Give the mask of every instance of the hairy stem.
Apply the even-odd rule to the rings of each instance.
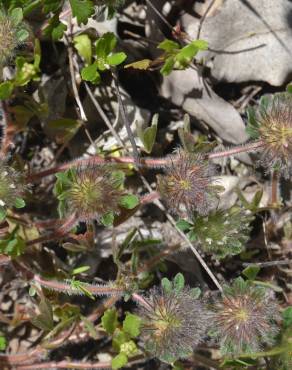
[[[31,246],[38,243],[42,243],[47,242],[53,240],[59,239],[63,237],[75,226],[77,221],[76,218],[75,214],[73,214],[67,219],[65,221],[60,227],[58,230],[54,230],[53,232],[28,241],[26,244],[27,246]]]
[[[38,275],[34,275],[33,281],[38,283],[45,288],[70,294],[81,294],[80,290],[75,288],[70,285],[70,282],[53,280],[49,280],[45,279]],[[125,292],[123,288],[113,287],[104,285],[92,285],[85,283],[83,283],[85,289],[94,295],[115,295],[113,296],[121,295]]]
[[[160,198],[160,194],[158,192],[154,191],[145,195],[140,198],[140,204],[146,204],[151,203],[156,200]]]
[[[181,248],[181,245],[177,244],[174,245],[164,250],[143,263],[141,267],[138,269],[138,273],[141,273],[150,271],[167,256],[173,253]]]
[[[112,367],[110,362],[99,362],[95,363],[89,362],[74,362],[63,360],[64,361],[56,362],[50,362],[36,363],[32,365],[29,365],[17,366],[16,370],[26,370],[47,369],[100,369],[111,369]]]
[[[36,348],[31,351],[26,353],[8,354],[0,354],[0,365],[4,365],[3,366],[4,369],[6,365],[10,367],[34,361],[34,359],[41,358],[47,351],[39,346],[36,347]]]
[[[246,152],[246,153],[254,151],[259,149],[263,147],[265,143],[261,140],[257,141],[256,141],[240,146],[236,146],[229,149],[218,152],[211,153],[208,155],[208,159],[213,159],[231,156],[234,155]]]
[[[137,293],[133,293],[132,295],[132,299],[142,306],[149,310],[153,309],[152,308],[150,304],[143,298],[145,297],[143,297]]]
[[[153,168],[165,167],[172,162],[175,162],[175,158],[172,156],[171,158],[167,157],[161,158],[139,158],[139,163],[137,163],[136,158],[128,156],[124,157],[112,157],[110,156],[105,158],[97,155],[86,158],[80,158],[67,163],[61,164],[43,171],[29,175],[26,180],[28,183],[37,181],[45,177],[73,168],[80,166],[93,165],[118,164],[136,164],[140,167]],[[236,146],[227,150],[206,154],[205,159],[213,159],[226,157],[246,152],[250,152],[255,151],[262,148],[265,144],[261,141],[257,141],[244,145],[240,146]]]
[[[93,157],[77,159],[67,163],[62,164],[34,174],[29,175],[26,180],[28,183],[36,181],[48,176],[55,174],[59,172],[65,171],[71,168],[75,168],[79,166],[85,166],[90,164],[93,165],[118,164],[135,164],[135,159],[132,157],[109,157],[105,158],[98,156],[91,156]],[[164,166],[170,161],[165,158],[150,158],[145,159],[141,158],[143,159],[139,159],[139,166],[151,168],[159,167]]]

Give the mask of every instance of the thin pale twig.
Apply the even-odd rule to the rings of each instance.
[[[37,244],[59,239],[65,237],[68,232],[76,225],[77,221],[76,217],[73,213],[71,216],[66,219],[65,220],[63,224],[57,229],[49,233],[34,239],[30,240],[26,243],[27,246],[31,246]]]
[[[135,138],[131,129],[130,123],[124,106],[120,91],[118,77],[116,71],[113,70],[112,73],[113,78],[116,90],[121,118],[126,128],[128,136],[129,139],[132,147],[135,164],[139,164],[139,155],[137,147],[135,140]]]
[[[210,277],[216,286],[220,291],[224,291],[223,290],[219,282],[214,275],[196,249],[186,236],[181,230],[177,228],[176,223],[172,216],[168,213],[163,205],[159,200],[160,199],[156,199],[154,202],[165,214],[170,223],[175,229],[180,236],[185,240],[192,251],[195,255],[197,259]],[[140,173],[140,177],[150,194],[152,193],[152,189],[150,185],[143,175]],[[127,120],[127,119],[124,114],[123,116],[122,114],[122,120]],[[121,108],[123,108],[123,104],[122,100],[120,100]]]
[[[68,39],[68,49],[69,67],[73,92],[75,100],[79,110],[78,113],[79,113],[82,124],[84,127],[85,132],[92,146],[93,144],[94,146],[94,142],[88,130],[85,125],[85,121],[86,123],[88,121],[81,101],[78,90],[75,78],[75,74],[73,58],[74,52],[73,54],[73,49],[71,45],[71,41],[72,40]],[[70,28],[70,35],[72,26],[71,21],[71,17],[69,22]]]
[[[120,146],[124,147],[124,143],[115,130],[110,121],[104,112],[98,101],[93,94],[87,83],[85,82],[84,84],[90,99],[101,117],[108,128],[117,142]]]
[[[286,259],[288,260],[277,260],[265,262],[261,262],[247,263],[243,263],[244,268],[245,267],[252,266],[264,267],[277,266],[284,265],[288,265],[292,263],[292,260]]]
[[[163,22],[164,23],[166,24],[169,29],[173,31],[174,29],[173,27],[167,20],[163,15],[162,12],[161,12],[154,6],[150,0],[146,0],[146,3],[154,12]]]
[[[200,37],[201,32],[203,24],[206,18],[216,1],[217,0],[212,0],[200,20],[198,29],[197,36],[196,38],[199,39]]]
[[[172,216],[168,213],[163,204],[158,199],[153,202],[165,213],[165,214],[168,220],[173,227],[180,236],[187,244],[195,255],[197,259],[205,270],[218,289],[222,292],[223,290],[219,282],[207,265],[199,253],[187,237],[176,225],[176,223]],[[144,184],[150,192],[152,191],[151,187],[147,181],[144,177],[144,176],[140,175],[142,180]]]

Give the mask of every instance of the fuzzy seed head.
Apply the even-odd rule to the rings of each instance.
[[[15,26],[11,18],[3,12],[0,9],[0,67],[6,63],[12,56],[15,49],[18,45],[18,41]]]
[[[17,171],[12,168],[12,167],[7,165],[4,161],[0,159],[0,206],[6,208],[13,207],[17,198],[21,198],[26,187],[24,184],[24,180],[22,175]]]
[[[206,161],[202,159],[200,155],[192,153],[187,153],[182,150],[179,150],[176,155],[172,155],[170,163],[165,169],[166,175],[159,175],[157,185],[159,191],[166,204],[172,212],[184,216],[185,210],[189,216],[195,211],[203,215],[207,214],[214,205],[216,194],[215,188],[211,183],[211,178],[215,173],[214,167]]]
[[[272,96],[266,107],[261,107],[258,112],[258,117],[257,117],[259,124],[258,130],[260,139],[264,142],[264,152],[260,163],[270,170],[275,167],[279,169],[284,176],[288,177],[292,175],[292,94],[286,93],[282,93]]]
[[[109,167],[99,167],[89,166],[84,168],[82,167],[77,168],[73,173],[73,177],[70,185],[65,194],[65,203],[66,213],[69,215],[74,213],[79,221],[88,221],[94,219],[98,219],[108,212],[118,213],[118,203],[123,191],[119,190],[119,184],[112,174]]]
[[[252,352],[260,350],[263,344],[271,345],[278,330],[274,322],[278,317],[278,311],[276,303],[273,302],[267,291],[262,288],[253,286],[239,277],[230,288],[226,288],[222,300],[215,305],[215,327],[217,331],[221,346],[222,353],[236,354],[246,352]]]
[[[150,308],[140,307],[138,313],[142,320],[142,337],[145,343],[146,350],[156,357],[164,359],[175,358],[182,358],[188,356],[203,338],[207,330],[210,314],[201,301],[193,296],[190,288],[186,287],[179,291],[164,292],[163,288],[153,288],[146,300]]]
[[[191,229],[191,234],[195,239],[199,241],[201,247],[205,252],[213,254],[217,258],[223,258],[241,253],[245,244],[249,238],[250,224],[254,217],[249,213],[237,207],[233,207],[228,210],[219,210],[213,211],[207,216],[196,215],[194,218],[193,225]]]
[[[12,23],[9,18],[6,18],[2,15],[0,15],[0,62],[1,64],[11,57],[13,51],[17,46],[17,41]]]

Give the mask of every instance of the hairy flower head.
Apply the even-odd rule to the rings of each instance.
[[[285,177],[291,176],[292,172],[292,94],[286,93],[279,94],[276,94],[267,99],[266,103],[259,107],[257,114],[257,129],[258,137],[264,142],[264,149],[260,163],[269,169],[278,168]]]
[[[203,303],[192,294],[192,290],[188,287],[184,287],[183,290],[166,292],[163,288],[153,288],[146,299],[149,307],[139,307],[139,315],[142,319],[142,327],[141,331],[146,350],[155,356],[165,360],[187,357],[203,338],[207,329],[210,316]]]
[[[0,68],[8,61],[13,57],[14,51],[28,36],[28,31],[21,25],[22,19],[22,12],[20,8],[15,8],[12,12],[8,14],[0,8]]]
[[[166,204],[172,212],[181,215],[182,215],[185,210],[190,215],[195,211],[204,215],[208,213],[213,206],[216,195],[216,188],[211,183],[211,176],[215,174],[214,167],[206,161],[198,154],[184,152],[183,150],[179,150],[176,155],[171,156],[170,163],[165,169],[165,175],[159,175],[158,177],[157,188]]]
[[[274,338],[278,331],[274,320],[278,318],[278,311],[276,303],[272,299],[266,289],[254,286],[238,277],[229,288],[225,288],[222,299],[215,305],[215,313],[214,320],[221,347],[223,353],[237,354],[236,353],[259,351],[263,344],[272,344]]]
[[[68,180],[62,193],[58,198],[64,202],[65,213],[68,215],[74,214],[79,221],[88,221],[93,219],[97,219],[109,212],[118,213],[118,206],[122,191],[120,188],[121,183],[119,178],[111,168],[106,166],[101,167],[89,166],[83,167],[79,167],[75,170],[70,170],[70,175],[68,176]]]
[[[244,244],[249,238],[250,224],[253,219],[253,216],[245,211],[237,207],[233,207],[228,210],[218,210],[210,212],[209,215],[205,216],[196,215],[192,224],[189,235],[190,239],[199,241],[202,249],[206,252],[211,253],[218,258],[223,258],[241,253],[244,248]]]

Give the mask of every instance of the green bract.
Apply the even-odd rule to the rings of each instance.
[[[250,224],[253,219],[253,217],[250,212],[244,210],[237,207],[233,207],[228,210],[223,210],[213,211],[208,215],[204,217],[197,214],[194,218],[193,223],[188,225],[184,230],[189,230],[189,238],[193,241],[198,241],[205,252],[211,253],[218,258],[223,258],[238,254],[244,249],[245,244],[249,238],[249,233],[251,228]]]
[[[19,172],[15,170],[10,166],[9,166],[2,160],[0,160],[0,219],[4,219],[6,215],[6,210],[11,207],[22,208],[26,205],[22,198],[25,188],[23,176]]]

